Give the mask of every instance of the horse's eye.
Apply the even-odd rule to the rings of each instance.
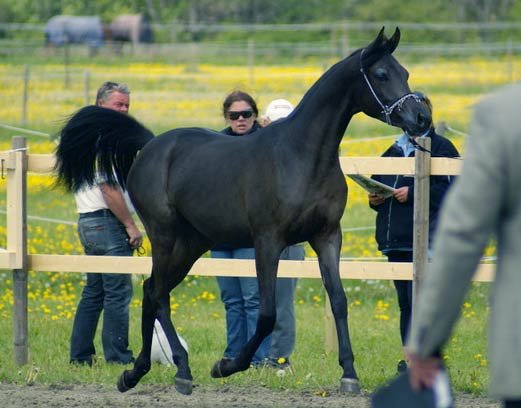
[[[380,81],[386,81],[390,78],[389,77],[386,70],[382,69],[377,69],[374,74],[375,78],[379,80]]]

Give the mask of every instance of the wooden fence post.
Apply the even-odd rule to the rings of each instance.
[[[430,181],[431,166],[430,159],[431,139],[428,137],[417,137],[416,141],[420,147],[415,153],[415,169],[414,192],[414,215],[413,248],[413,314],[422,278],[427,265],[428,259],[429,223]]]
[[[27,228],[26,197],[27,189],[27,164],[26,141],[25,137],[15,136],[12,143],[14,159],[14,166],[7,169],[8,184],[7,191],[7,228],[8,232],[7,243],[8,251],[16,251],[16,266],[13,270],[13,295],[14,299],[13,314],[14,361],[16,365],[23,365],[28,363],[28,293]]]

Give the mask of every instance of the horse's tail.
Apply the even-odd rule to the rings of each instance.
[[[113,185],[118,183],[124,188],[128,173],[138,151],[155,136],[150,131],[136,120],[129,116],[113,110],[96,106],[87,106],[73,114],[59,133],[60,140],[56,152],[56,163],[54,169],[57,176],[57,184],[63,185],[68,191],[77,192],[84,184],[93,185],[99,177],[105,182]]]

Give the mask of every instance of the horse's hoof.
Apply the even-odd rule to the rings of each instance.
[[[129,387],[125,382],[125,372],[124,372],[119,376],[118,380],[117,385],[118,390],[123,393],[129,390],[134,387]]]
[[[231,375],[236,372],[231,364],[234,360],[227,358],[221,358],[223,359],[217,361],[212,368],[211,373],[211,377],[214,378],[222,378],[227,377]]]
[[[193,385],[191,380],[184,379],[180,378],[174,378],[174,382],[176,390],[180,393],[184,395],[188,395],[192,394],[193,389]]]
[[[340,388],[340,392],[345,393],[359,394],[361,390],[360,387],[359,382],[357,379],[349,378],[342,378],[341,381]]]
[[[221,360],[218,360],[213,366],[211,370],[211,377],[214,378],[222,378],[224,377],[221,371],[221,366],[220,368],[221,362]]]

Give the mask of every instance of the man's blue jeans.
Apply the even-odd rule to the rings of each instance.
[[[133,361],[132,351],[128,349],[129,315],[129,306],[132,296],[132,280],[130,274],[87,273],[87,280],[75,316],[71,338],[70,361],[91,364],[96,351],[94,345],[94,339],[101,312],[104,311],[102,334],[102,342],[105,361],[125,364]],[[78,223],[78,233],[86,255],[132,256],[133,251],[128,243],[125,228],[109,210],[101,210],[93,213],[81,214]]]

